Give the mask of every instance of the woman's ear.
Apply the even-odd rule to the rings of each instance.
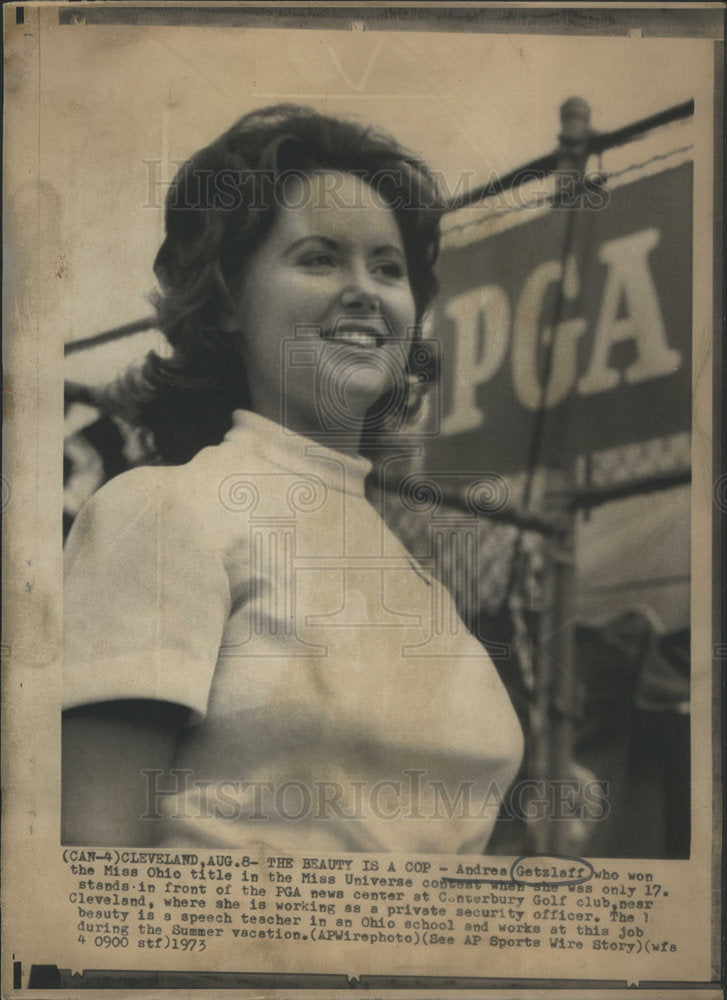
[[[425,420],[429,410],[427,403],[428,391],[428,385],[420,379],[419,375],[415,373],[408,373],[407,378],[406,423],[422,422]]]

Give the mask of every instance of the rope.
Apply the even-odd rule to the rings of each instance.
[[[628,166],[618,171],[606,172],[606,181],[623,176],[624,175],[644,168],[655,162],[661,162],[675,155],[684,153],[693,149],[694,144],[691,143],[687,145],[673,149],[666,153],[653,155],[648,159]]]

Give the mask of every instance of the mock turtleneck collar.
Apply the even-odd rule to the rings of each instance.
[[[248,454],[253,451],[266,461],[275,465],[287,472],[316,474],[330,488],[357,495],[364,496],[364,482],[372,467],[372,463],[366,458],[337,451],[301,434],[284,429],[280,424],[251,411],[239,409],[232,413],[232,426],[225,436],[225,441],[234,444],[243,444]]]

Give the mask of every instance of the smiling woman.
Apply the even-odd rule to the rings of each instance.
[[[487,654],[461,623],[444,654],[435,642],[435,612],[456,620],[454,605],[387,529],[364,493],[372,464],[361,452],[383,447],[383,432],[410,416],[418,384],[410,365],[423,315],[434,293],[439,211],[437,190],[427,168],[384,135],[301,108],[282,105],[247,116],[183,167],[167,197],[166,238],[157,258],[159,323],[174,350],[167,360],[152,354],[113,389],[129,398],[156,451],[157,462],[117,477],[92,497],[75,522],[67,545],[63,805],[64,843],[250,848],[254,841],[279,851],[482,852],[502,798],[517,769],[523,741],[512,707]]]

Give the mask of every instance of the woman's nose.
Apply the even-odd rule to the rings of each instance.
[[[367,289],[362,282],[358,282],[347,287],[341,294],[341,302],[346,311],[362,312],[366,313],[378,311],[380,307],[379,297],[373,292]]]

